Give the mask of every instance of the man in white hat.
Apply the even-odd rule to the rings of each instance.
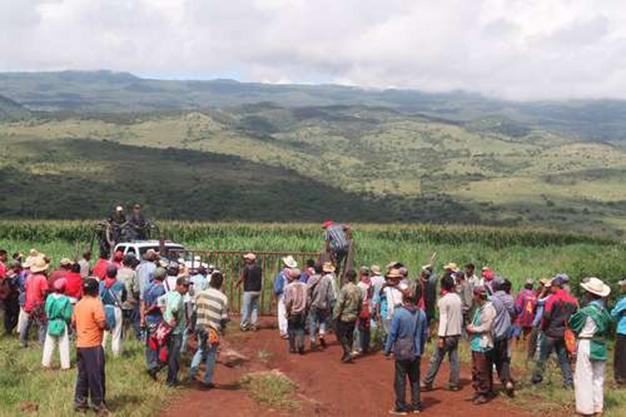
[[[614,357],[614,376],[616,384],[621,387],[626,386],[626,279],[623,279],[617,282],[621,289],[623,295],[622,297],[611,311],[612,318],[617,322],[616,333],[616,339]]]
[[[288,326],[286,310],[284,300],[284,294],[285,288],[288,282],[288,278],[291,270],[297,268],[298,264],[292,256],[288,256],[281,259],[284,267],[277,275],[274,280],[273,289],[277,306],[277,316],[280,335],[283,339],[288,339]]]
[[[243,294],[240,327],[241,331],[256,330],[258,318],[258,304],[263,285],[262,268],[256,263],[256,255],[253,253],[248,253],[243,256],[245,264],[241,276],[236,285],[238,289],[243,283]]]
[[[46,333],[44,304],[47,293],[49,289],[47,278],[45,274],[49,266],[48,262],[44,256],[40,254],[32,263],[30,267],[31,274],[28,278],[25,285],[25,299],[24,310],[28,317],[20,329],[20,342],[23,347],[27,347],[29,330],[33,323],[38,325],[38,340],[43,345]]]
[[[593,277],[580,284],[585,293],[584,297],[587,304],[570,318],[569,326],[577,335],[578,341],[576,359],[576,371],[574,379],[576,410],[580,415],[600,415],[603,411],[603,397],[605,366],[608,354],[605,337],[609,335],[611,318],[605,306],[605,300],[612,290],[598,278]]]

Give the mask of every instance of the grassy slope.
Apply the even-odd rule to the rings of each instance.
[[[47,371],[41,370],[41,348],[34,344],[26,349],[20,348],[17,339],[3,337],[0,342],[0,416],[27,415],[28,406],[37,405],[37,417],[52,417],[73,416],[73,399],[76,376],[75,367],[68,371],[62,371],[58,369]],[[143,346],[135,342],[126,342],[124,346],[125,352],[119,360],[108,356],[106,362],[107,386],[107,402],[116,415],[123,416],[144,417],[153,416],[172,395],[171,390],[167,389],[164,384],[155,384],[145,373]],[[72,363],[75,364],[75,349],[70,349]],[[53,358],[53,366],[58,366],[58,352]]]
[[[120,122],[91,119],[67,119],[16,123],[0,125],[0,136],[10,141],[44,141],[51,143],[65,138],[107,140],[129,145],[163,149],[172,147],[231,156],[273,167],[293,170],[305,178],[360,195],[393,198],[388,204],[397,208],[366,219],[378,221],[397,219],[405,221],[422,220],[519,224],[537,224],[597,233],[610,233],[622,229],[618,220],[624,208],[623,196],[626,192],[626,152],[621,148],[606,144],[585,144],[541,131],[525,130],[521,136],[508,136],[491,127],[479,129],[398,114],[390,110],[360,107],[313,107],[288,109],[268,104],[257,104],[227,111],[144,116]],[[299,220],[311,218],[300,214],[307,209],[300,203],[290,215]],[[78,156],[81,162],[92,157],[84,154]],[[450,198],[458,203],[457,208],[449,204]],[[234,176],[231,183],[237,184],[238,178]],[[432,201],[444,198],[438,205]],[[426,203],[428,210],[420,211]],[[232,176],[229,170],[223,177]]]

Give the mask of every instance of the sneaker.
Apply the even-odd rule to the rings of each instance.
[[[320,345],[324,350],[327,346],[325,339],[322,336],[320,339]]]
[[[506,383],[505,388],[506,392],[509,397],[514,397],[515,391],[514,384],[510,381]]]
[[[352,363],[353,363],[353,357],[351,355],[347,355],[343,357],[342,356],[341,362],[345,364]]]
[[[215,384],[213,383],[203,383],[203,388],[207,390],[210,390],[215,388]]]
[[[389,414],[394,415],[402,416],[404,415],[408,415],[408,411],[400,409],[394,408],[390,410],[389,409]]]
[[[457,385],[450,384],[446,384],[445,387],[445,389],[449,391],[456,392],[460,391],[461,388]]]
[[[77,413],[86,413],[89,409],[89,407],[87,403],[76,403],[74,406],[74,411]]]
[[[421,382],[420,383],[420,389],[423,391],[432,391],[433,389],[433,385],[427,383],[423,381]]]
[[[478,395],[473,401],[474,404],[477,405],[482,405],[487,403],[488,401],[488,399],[483,395]]]

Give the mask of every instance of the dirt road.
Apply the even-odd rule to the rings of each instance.
[[[195,386],[162,412],[161,417],[183,416],[188,417],[236,417],[277,416],[290,414],[258,405],[245,394],[236,384],[240,377],[251,371],[278,369],[298,384],[298,399],[303,407],[297,413],[300,417],[311,416],[363,417],[387,415],[394,401],[393,388],[393,361],[386,360],[381,353],[360,358],[352,365],[340,364],[341,349],[334,341],[334,336],[329,336],[333,342],[326,351],[308,353],[302,356],[288,354],[285,341],[280,339],[276,330],[266,329],[254,333],[234,334],[229,338],[231,344],[253,360],[240,368],[228,368],[219,364],[216,371],[216,389],[204,391]],[[439,389],[421,394],[425,413],[436,416],[463,417],[478,415],[485,417],[521,417],[531,415],[523,411],[511,408],[510,404],[499,398],[484,406],[475,406],[471,401],[473,391],[470,384],[471,376],[467,368],[462,368],[462,391],[450,392]],[[443,366],[435,385],[442,386],[447,378],[447,370]],[[421,366],[423,374],[427,365],[424,359]]]

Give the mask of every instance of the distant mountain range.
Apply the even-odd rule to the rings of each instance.
[[[453,122],[472,123],[486,118],[512,131],[536,127],[587,140],[602,141],[626,141],[626,101],[614,100],[587,100],[520,102],[500,100],[461,91],[437,94],[398,89],[374,90],[334,85],[312,85],[243,83],[231,80],[189,81],[144,79],[130,73],[104,71],[78,71],[15,73],[0,73],[0,94],[25,106],[30,110],[43,112],[98,113],[141,113],[159,111],[180,111],[225,108],[267,101],[280,106],[295,107],[345,105],[352,106],[356,105],[388,108],[406,114],[419,114],[443,119]]]
[[[208,220],[310,221],[331,217],[347,221],[467,223],[547,227],[620,237],[626,230],[626,102],[613,100],[554,102],[510,102],[462,92],[435,94],[404,90],[370,90],[334,85],[274,85],[227,80],[181,81],[143,79],[128,73],[67,71],[52,73],[0,73],[0,194],[11,197],[0,200],[0,216],[12,218],[95,218],[103,215],[113,203],[143,201],[152,215],[164,218]]]

